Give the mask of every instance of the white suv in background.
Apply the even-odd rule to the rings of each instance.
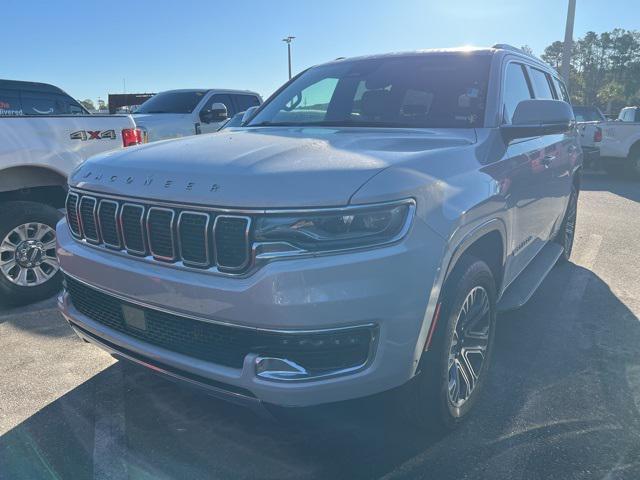
[[[216,132],[227,119],[252,107],[261,105],[262,99],[259,94],[250,91],[238,90],[204,89],[185,89],[160,92],[142,104],[133,116],[137,124],[145,133],[148,141],[154,141],[187,136],[204,133]]]

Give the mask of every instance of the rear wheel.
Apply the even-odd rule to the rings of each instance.
[[[408,384],[402,398],[411,421],[431,430],[452,429],[467,417],[475,404],[486,380],[491,361],[495,328],[496,301],[495,282],[490,269],[484,261],[469,256],[462,259],[447,282],[442,300],[440,322],[434,337],[434,342],[429,351],[424,354],[421,364],[421,373]]]
[[[631,154],[628,159],[628,169],[630,174],[636,179],[640,179],[640,151],[636,151]]]
[[[54,207],[33,202],[8,202],[2,205],[2,213],[0,213],[0,302],[7,305],[19,305],[43,299],[51,296],[60,289],[61,277],[55,251],[56,240],[55,225],[62,216]]]

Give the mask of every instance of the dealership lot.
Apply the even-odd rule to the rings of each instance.
[[[390,414],[392,395],[286,413],[287,421],[275,422],[235,406],[225,404],[139,369],[114,362],[108,355],[76,339],[55,309],[54,300],[0,314],[0,478],[22,479],[53,478],[277,478],[542,478],[640,478],[640,253],[640,184],[589,174],[584,180],[580,202],[576,243],[571,263],[554,269],[527,307],[499,318],[495,365],[483,400],[471,420],[447,437],[429,436],[413,429]]]

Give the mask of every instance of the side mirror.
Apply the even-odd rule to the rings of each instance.
[[[514,113],[511,124],[501,126],[501,130],[504,140],[508,142],[514,139],[564,133],[570,130],[575,120],[573,112],[570,105],[564,101],[556,100],[523,100],[517,106]]]
[[[223,121],[228,118],[228,112],[226,106],[222,103],[217,103],[212,104],[210,108],[205,109],[201,111],[199,116],[201,121],[204,123],[215,123]]]
[[[250,121],[256,111],[259,107],[260,106],[252,106],[247,109],[244,113],[242,117],[241,124],[243,126]]]

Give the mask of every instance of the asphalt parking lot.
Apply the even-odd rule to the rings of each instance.
[[[576,243],[571,263],[555,268],[527,306],[499,318],[495,362],[484,396],[474,416],[458,430],[446,436],[432,436],[416,430],[391,414],[388,395],[290,413],[285,421],[276,422],[169,382],[139,368],[116,363],[107,354],[75,338],[56,310],[53,300],[13,311],[0,306],[0,479],[190,479],[219,478],[256,479],[375,478],[484,479],[638,479],[640,473],[640,183],[587,174],[580,200]]]

